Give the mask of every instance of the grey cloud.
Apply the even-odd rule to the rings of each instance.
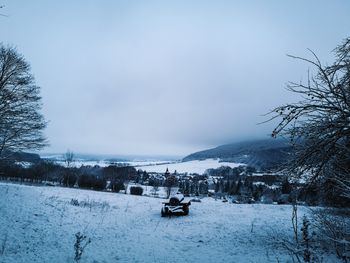
[[[251,2],[241,1],[178,1],[174,2],[152,1],[65,1],[56,2],[38,1],[34,4],[13,0],[4,3],[10,15],[8,19],[0,21],[0,28],[3,42],[14,43],[30,62],[38,83],[42,88],[45,115],[51,122],[46,132],[52,144],[46,151],[64,151],[68,148],[80,152],[124,154],[183,154],[230,141],[264,136],[270,132],[272,125],[257,126],[263,119],[261,115],[284,101],[297,99],[282,88],[288,80],[298,80],[305,76],[307,66],[287,58],[286,52],[306,56],[306,48],[313,48],[326,62],[331,59],[330,52],[343,38],[347,37],[349,20],[348,12],[350,5],[342,1],[325,2],[321,1],[282,1]]]

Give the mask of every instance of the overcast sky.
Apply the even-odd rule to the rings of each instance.
[[[69,149],[82,153],[166,155],[185,155],[195,151],[229,142],[253,138],[261,138],[269,135],[273,125],[256,125],[265,119],[260,116],[279,104],[297,99],[287,92],[284,88],[287,81],[298,81],[305,78],[309,66],[289,58],[285,54],[308,56],[307,48],[314,50],[324,62],[332,62],[331,51],[345,38],[350,36],[350,1],[343,0],[321,1],[245,1],[189,1],[118,1],[98,0],[34,1],[0,0],[5,7],[0,11],[8,17],[0,16],[0,41],[16,46],[30,63],[38,85],[42,88],[43,112],[49,123],[46,133],[51,145],[44,152],[63,152]]]

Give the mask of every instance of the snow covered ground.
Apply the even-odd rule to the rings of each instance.
[[[103,160],[92,160],[76,159],[69,165],[71,166],[79,168],[79,167],[84,166],[93,166],[97,165],[101,167],[107,167],[107,166],[115,164],[133,166],[137,167],[139,166],[158,165],[170,163],[172,163],[175,161],[149,161],[145,160],[141,161],[122,161],[114,162]],[[56,163],[60,165],[65,166],[67,165],[65,161],[63,160],[55,159],[51,159],[47,158],[48,160],[52,160],[56,162]]]
[[[141,169],[150,172],[164,173],[166,171],[167,167],[171,173],[175,171],[175,170],[179,173],[192,173],[203,174],[207,169],[214,168],[218,168],[222,166],[228,166],[233,168],[244,164],[237,163],[223,162],[219,162],[219,159],[207,159],[205,160],[196,160],[184,162],[176,162],[167,164],[153,165],[142,166],[138,166],[137,169]]]
[[[55,187],[43,187],[0,183],[0,251],[4,248],[0,256],[0,262],[6,263],[21,262],[48,262],[52,263],[73,262],[74,254],[75,233],[80,232],[91,238],[91,242],[85,249],[81,262],[101,263],[108,262],[292,262],[287,252],[280,249],[272,241],[275,236],[281,238],[291,236],[292,228],[290,223],[291,213],[291,206],[264,205],[260,204],[248,205],[244,204],[240,205],[226,203],[206,197],[199,203],[192,203],[189,216],[164,218],[160,217],[160,211],[162,199],[140,196]],[[80,206],[71,205],[72,198],[78,200]],[[299,211],[300,217],[307,210],[301,207]]]
[[[144,185],[136,184],[129,184],[127,189],[127,193],[130,193],[130,188],[134,186],[142,187],[143,189],[143,194],[141,195],[147,196],[163,198],[166,198],[167,196],[167,188],[162,186],[160,186],[158,187],[156,193],[154,190],[153,186]],[[179,188],[177,187],[172,187],[171,192],[171,194],[175,194],[174,195],[178,192]]]

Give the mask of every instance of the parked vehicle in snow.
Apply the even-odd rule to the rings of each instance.
[[[184,200],[184,196],[181,194],[177,194],[173,196],[166,202],[163,202],[163,206],[161,210],[161,216],[164,217],[168,215],[176,214],[181,215],[188,215],[189,211],[189,207],[191,204],[191,202],[190,201],[186,202]]]

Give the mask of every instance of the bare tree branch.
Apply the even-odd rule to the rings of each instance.
[[[289,57],[307,62],[316,69],[316,74],[311,77],[308,71],[308,78],[306,83],[299,83],[291,82],[287,85],[287,89],[292,92],[300,95],[302,99],[296,103],[291,103],[280,106],[272,110],[267,114],[268,118],[265,122],[278,119],[279,121],[272,133],[272,137],[280,136],[289,138],[291,143],[296,149],[295,155],[288,167],[288,171],[291,177],[299,178],[306,175],[309,183],[320,181],[332,180],[342,193],[340,195],[349,199],[350,153],[350,37],[334,50],[336,60],[331,66],[323,66],[320,60],[314,52],[309,49],[314,59],[308,59],[296,56],[289,55]]]

